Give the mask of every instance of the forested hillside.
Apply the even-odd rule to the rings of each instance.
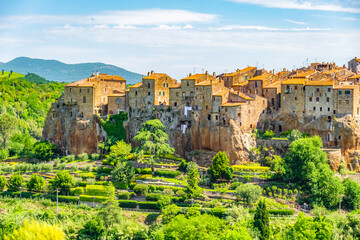
[[[22,148],[25,146],[18,146],[24,143],[25,139],[31,142],[41,139],[42,130],[48,110],[52,102],[54,102],[62,94],[64,87],[64,83],[50,82],[43,78],[34,74],[28,74],[25,76],[21,74],[10,72],[6,72],[2,71],[0,74],[0,116],[3,116],[2,120],[6,122],[14,128],[9,131],[2,129],[0,139],[1,148],[6,148],[10,151],[17,151],[12,148]]]

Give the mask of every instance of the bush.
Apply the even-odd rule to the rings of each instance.
[[[80,160],[85,161],[89,159],[89,157],[87,153],[81,153],[83,154],[79,154],[78,157]]]
[[[274,137],[274,132],[271,130],[266,130],[264,134],[263,135],[264,140],[265,139],[269,139]]]
[[[108,197],[113,193],[115,193],[115,189],[114,186],[110,186],[96,185],[87,185],[85,189],[85,193],[86,195],[95,196],[104,196]]]
[[[242,200],[246,202],[248,204],[253,204],[257,202],[260,198],[262,195],[262,189],[260,186],[251,184],[246,184],[239,186],[236,190],[235,195],[237,198],[237,200]]]
[[[295,211],[292,209],[267,209],[269,213],[269,214],[273,215],[286,216],[294,215]],[[256,211],[256,209],[249,209],[250,214],[251,213],[255,213]]]
[[[46,183],[44,178],[38,175],[34,174],[32,174],[32,175],[28,183],[27,182],[27,187],[29,191],[42,191],[45,187]]]
[[[70,194],[73,196],[78,196],[84,194],[84,188],[82,187],[77,187],[75,188],[71,188],[70,190]]]
[[[151,168],[135,168],[135,173],[138,174],[152,174]]]
[[[5,149],[0,149],[0,161],[2,161],[8,158],[9,156],[9,152]]]
[[[145,199],[148,201],[157,201],[164,195],[157,193],[149,193],[145,195]]]
[[[213,208],[210,210],[210,214],[217,217],[222,218],[226,217],[225,216],[226,209],[221,207],[215,207],[217,208]]]
[[[139,196],[143,196],[147,193],[149,188],[148,185],[144,184],[138,184],[134,187],[133,191],[134,189],[135,194]]]
[[[82,167],[81,166],[81,170],[85,172],[90,172],[91,170],[91,165],[86,165]]]
[[[161,195],[157,202],[157,207],[158,205],[159,209],[162,209],[171,204],[171,197],[167,195]]]
[[[104,202],[110,199],[108,198],[110,197],[98,196],[84,195],[80,195],[80,201],[84,201],[91,202],[95,201],[96,202]],[[92,198],[95,197],[94,199]]]
[[[67,164],[63,163],[59,165],[58,169],[62,171],[63,170],[65,170],[66,166],[66,165]]]
[[[154,176],[166,177],[170,178],[174,178],[182,174],[180,173],[182,172],[177,171],[161,170],[157,170],[154,172]]]
[[[68,155],[66,158],[68,162],[76,161],[75,160],[75,155]]]
[[[156,202],[138,202],[138,205],[140,209],[159,209],[159,208]]]
[[[13,174],[10,178],[7,184],[9,192],[10,191],[18,191],[20,187],[24,184],[24,178],[19,174]]]
[[[0,178],[0,190],[3,191],[7,183],[7,180],[5,176],[1,175]]]
[[[54,158],[54,163],[53,167],[56,168],[58,168],[61,162],[61,159],[60,158],[56,158],[55,160]]]
[[[119,206],[123,208],[136,208],[137,206],[138,201],[137,203],[137,201],[127,200],[119,200]]]
[[[70,169],[71,172],[75,172],[78,171],[78,166],[76,165],[72,165]]]
[[[91,154],[91,159],[94,160],[99,160],[100,158],[100,154],[96,153],[92,153],[94,154]]]
[[[79,199],[77,198],[79,197],[72,196],[58,195],[58,201],[61,202],[69,203],[73,203],[77,204]],[[56,195],[49,195],[48,198],[49,198],[53,201],[56,201]]]
[[[130,198],[130,193],[126,191],[123,191],[118,193],[118,198],[120,199],[129,200]]]

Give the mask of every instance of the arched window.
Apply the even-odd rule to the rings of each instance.
[[[116,98],[116,102],[115,100],[116,104],[121,104],[122,103],[122,99],[120,98]]]
[[[83,99],[83,103],[86,103],[86,97],[84,95]]]
[[[316,102],[319,102],[319,97],[316,97]]]

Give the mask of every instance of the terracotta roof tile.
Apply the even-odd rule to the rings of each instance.
[[[137,88],[141,87],[143,83],[142,82],[138,82],[140,83],[137,83],[129,87],[130,88]]]
[[[173,85],[169,86],[169,88],[180,88],[181,86],[181,82],[177,83]]]
[[[306,78],[291,78],[289,79],[288,79],[282,82],[281,85],[304,85],[306,81]]]
[[[192,75],[182,79],[183,80],[196,80],[197,79],[205,76],[205,74],[196,74]]]
[[[237,84],[233,84],[233,86],[243,86],[248,84],[248,81],[245,81]]]
[[[239,106],[246,103],[242,102],[227,102],[225,103],[224,103],[220,106],[225,107],[234,107]]]
[[[254,80],[259,81],[264,80],[271,76],[271,74],[269,73],[267,73],[254,77],[248,80],[250,81]]]
[[[353,76],[352,76],[347,79],[355,79],[360,78],[360,74],[358,74]]]
[[[219,82],[218,80],[206,80],[201,82],[197,84],[195,85],[197,86],[208,86],[213,85]]]
[[[276,81],[274,82],[269,84],[262,88],[267,89],[276,88],[280,86],[281,85],[281,81]]]
[[[213,96],[222,96],[226,94],[231,90],[228,89],[225,89],[221,90],[213,94]]]
[[[142,78],[145,79],[154,79],[154,80],[162,77],[166,75],[167,74],[161,73],[154,73],[148,76]]]
[[[67,85],[65,86],[70,87],[92,87],[98,83],[102,81],[127,81],[120,76],[116,75],[99,74],[101,75],[97,75],[74,82]]]
[[[327,80],[311,81],[307,81],[305,85],[308,86],[333,86],[334,84],[334,80],[332,79],[327,79]]]

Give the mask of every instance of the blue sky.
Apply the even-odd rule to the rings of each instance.
[[[290,69],[303,66],[306,62],[323,61],[335,61],[338,65],[342,65],[355,56],[360,57],[360,0],[308,0],[304,1],[290,0],[152,0],[115,0],[111,1],[73,0],[55,0],[51,1],[39,0],[0,1],[0,61],[5,62],[19,56],[59,60],[68,63],[91,62],[103,62],[116,65],[132,71],[144,74],[149,71],[164,72],[179,79],[194,71],[199,72],[206,70],[217,73],[228,72],[251,65],[270,70]]]

